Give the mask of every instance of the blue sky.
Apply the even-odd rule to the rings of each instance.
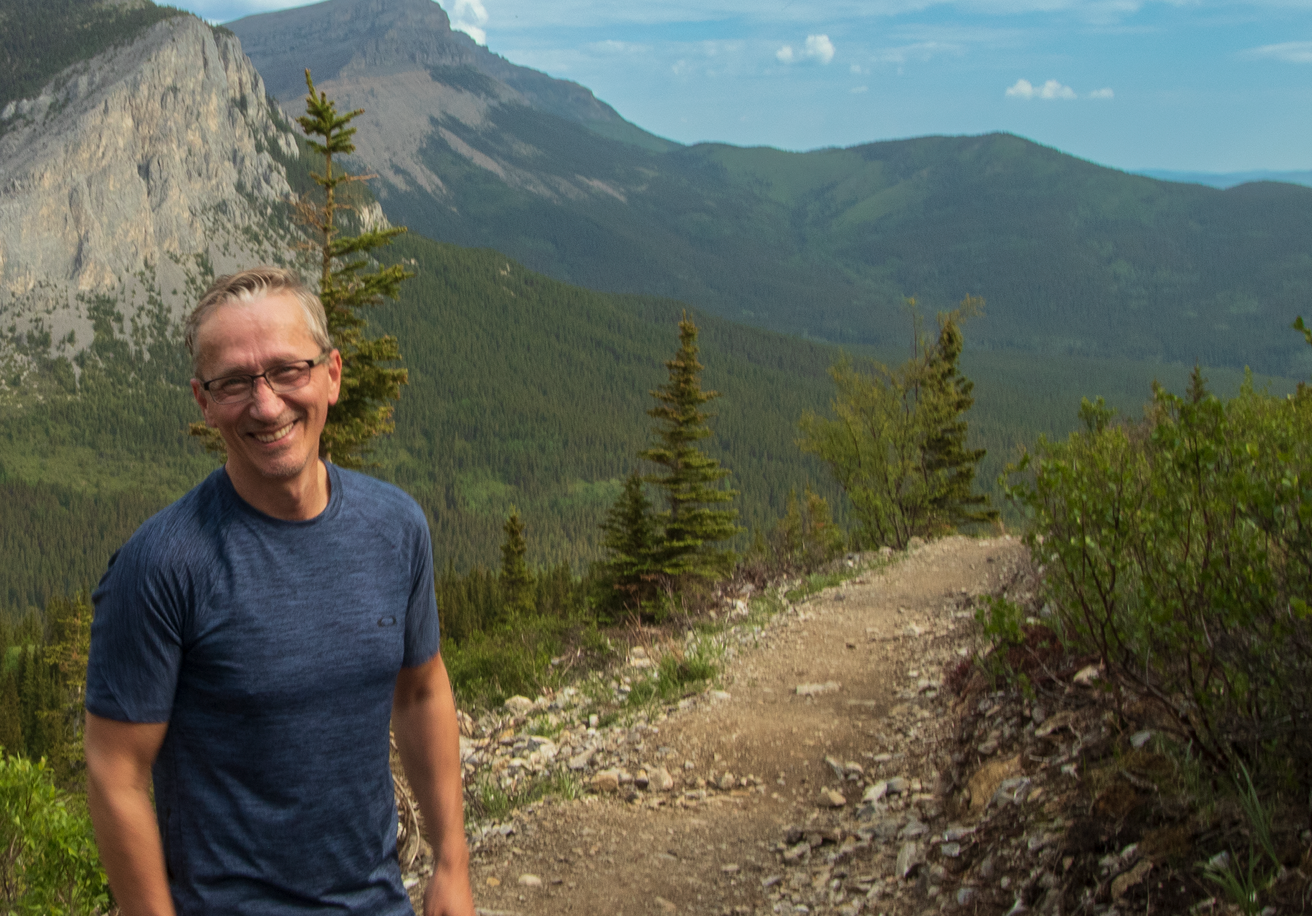
[[[585,84],[628,119],[653,132],[685,143],[708,140],[800,150],[930,134],[971,134],[1004,129],[1102,164],[1129,169],[1153,168],[1215,172],[1312,169],[1312,0],[1169,0],[651,0],[633,3],[596,0],[441,0],[454,23],[509,60]],[[281,0],[184,0],[181,4],[213,22],[303,4]]]

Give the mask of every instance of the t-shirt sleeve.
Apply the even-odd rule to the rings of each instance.
[[[93,596],[95,614],[92,622],[85,706],[91,714],[118,721],[137,723],[157,723],[169,721],[183,652],[183,612],[184,582],[164,563],[151,559],[147,538],[135,537],[115,555]]]
[[[439,619],[434,586],[434,574],[431,538],[426,519],[416,504],[413,511],[416,516],[416,535],[412,540],[412,582],[406,618],[403,667],[414,667],[429,661],[440,649]]]

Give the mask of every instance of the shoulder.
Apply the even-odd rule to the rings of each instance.
[[[223,472],[220,468],[182,497],[144,522],[122,547],[120,561],[129,560],[135,565],[145,564],[168,567],[205,552],[205,545],[213,542],[217,534],[225,525],[232,512],[232,502],[224,491]]]
[[[222,538],[232,513],[232,500],[225,495],[226,480],[217,472],[180,499],[146,521],[111,558],[93,597],[96,607],[96,621],[106,621],[101,630],[112,620],[141,620],[149,616],[166,621],[173,631],[181,634],[186,618],[199,596],[208,592],[216,571],[221,568]]]
[[[401,524],[419,525],[426,530],[427,522],[423,511],[414,498],[398,487],[359,472],[338,468],[333,469],[343,490],[343,500],[353,513],[365,519],[385,522],[390,525]]]

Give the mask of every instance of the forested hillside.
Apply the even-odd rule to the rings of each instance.
[[[398,336],[411,380],[397,408],[397,432],[377,449],[375,474],[397,482],[417,497],[432,519],[438,563],[494,565],[507,511],[516,505],[527,522],[530,561],[583,563],[597,556],[598,524],[648,441],[650,390],[663,381],[683,306],[673,301],[595,293],[543,277],[493,251],[460,249],[410,234],[388,250],[418,272],[403,288],[403,298],[376,311],[372,327]],[[75,361],[50,360],[23,400],[0,408],[0,605],[12,612],[94,584],[113,549],[148,515],[188,489],[217,464],[184,431],[197,414],[186,383],[190,373],[181,347],[161,324],[131,345],[116,333],[113,302],[99,301],[92,306],[98,333],[94,345]],[[706,388],[720,391],[709,451],[731,470],[745,526],[766,529],[783,514],[789,489],[820,488],[843,517],[845,507],[820,466],[797,449],[797,420],[805,409],[822,410],[833,394],[826,370],[839,351],[694,315],[700,324]],[[1136,411],[1153,377],[1179,391],[1188,383],[1186,367],[1078,358],[1051,361],[1015,353],[967,353],[962,368],[976,383],[977,402],[969,417],[972,441],[990,449],[979,479],[989,489],[1002,465],[1039,433],[1064,434],[1074,426],[1080,397],[1102,394],[1114,405]],[[1239,373],[1211,371],[1217,390],[1234,391]],[[967,339],[991,321],[987,314],[964,325]],[[889,363],[906,358],[905,348],[878,353]]]
[[[906,296],[942,304],[977,294],[990,302],[990,317],[968,341],[971,349],[1193,362],[1282,373],[1304,372],[1307,355],[1282,331],[1312,293],[1312,188],[1262,182],[1224,190],[1154,180],[1097,166],[1010,135],[916,139],[800,154],[708,144],[657,154],[592,137],[587,130],[520,107],[503,107],[489,115],[497,130],[449,124],[447,130],[528,168],[520,137],[534,137],[534,168],[582,169],[618,190],[615,196],[555,199],[512,189],[435,136],[422,152],[433,172],[451,177],[448,206],[434,206],[418,194],[381,193],[389,216],[431,236],[504,250],[531,266],[588,287],[665,294],[747,323],[850,345],[888,346],[904,339],[898,312]]]

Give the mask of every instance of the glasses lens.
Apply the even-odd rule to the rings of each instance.
[[[269,370],[265,376],[273,390],[277,392],[300,388],[306,384],[310,376],[311,368],[309,361],[304,361],[277,367]]]
[[[216,380],[210,384],[209,391],[216,401],[220,403],[247,397],[252,389],[252,379],[248,376],[232,376]]]

